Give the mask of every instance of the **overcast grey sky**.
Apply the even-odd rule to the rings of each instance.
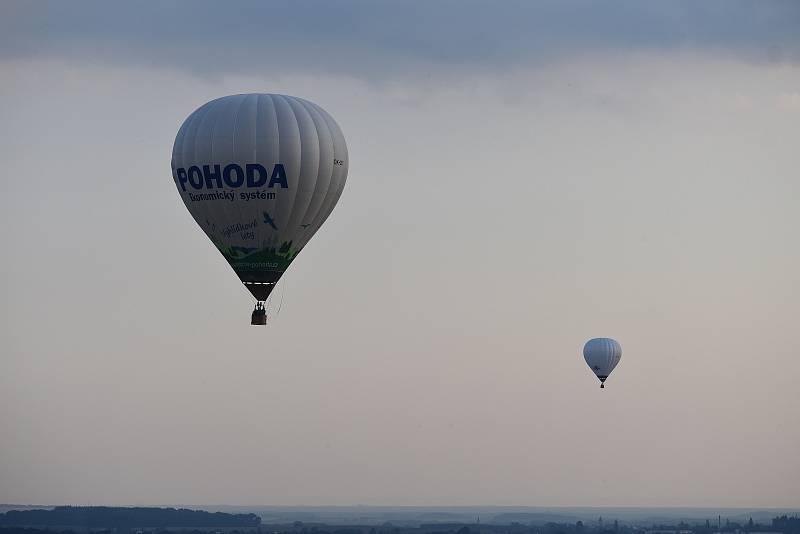
[[[800,120],[800,3],[788,2],[211,2],[126,3],[0,2],[0,238],[3,244],[0,367],[0,502],[35,503],[425,504],[759,506],[800,507],[800,340],[800,268],[797,143]],[[282,313],[267,329],[247,325],[253,300],[184,208],[169,174],[172,143],[183,118],[209,99],[240,92],[278,92],[311,99],[336,117],[348,141],[351,168],[344,194],[331,217],[287,272]],[[615,337],[623,346],[623,360],[602,392],[582,360],[582,344],[593,336]]]

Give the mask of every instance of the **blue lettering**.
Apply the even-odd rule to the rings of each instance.
[[[184,191],[186,190],[185,186],[188,178],[187,179],[187,174],[185,168],[180,168],[176,169],[176,174],[182,190]]]
[[[267,170],[261,165],[255,162],[255,164],[246,164],[247,182],[247,187],[262,187],[266,183],[268,175]],[[258,179],[256,179],[256,172],[258,175]]]
[[[272,175],[269,182],[268,187],[271,188],[275,186],[275,184],[280,184],[282,188],[288,188],[288,184],[286,176],[285,170],[282,164],[276,164],[273,169]]]
[[[243,170],[239,165],[235,164],[229,164],[224,168],[223,173],[223,179],[228,186],[233,188],[237,188],[242,186],[244,182],[245,178],[245,174]],[[235,179],[231,176],[235,173]]]
[[[207,189],[216,188],[222,188],[220,168],[220,165],[213,165],[213,172],[211,172],[211,167],[208,165],[203,165],[203,172]],[[216,182],[216,187],[212,186],[212,181]]]
[[[202,174],[200,170],[197,166],[191,166],[188,170],[188,180],[191,186],[196,189],[201,189],[203,186],[203,178]],[[196,176],[196,182],[194,178],[195,178]]]
[[[266,167],[259,163],[248,163],[244,165],[232,163],[222,167],[222,164],[198,165],[193,165],[187,168],[182,167],[174,169],[174,177],[181,191],[187,191],[187,184],[196,190],[205,188],[209,190],[213,189],[238,188],[245,186],[250,189],[279,187],[285,189],[289,188],[286,171],[283,164],[274,164],[270,175]],[[274,193],[258,192],[265,194],[269,198],[274,198]]]

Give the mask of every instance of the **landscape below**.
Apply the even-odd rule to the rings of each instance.
[[[638,516],[629,509],[617,509],[619,518],[615,517],[615,509],[575,509],[570,513],[508,511],[465,521],[451,521],[454,514],[467,514],[473,510],[468,507],[435,513],[428,509],[421,509],[415,514],[412,507],[402,508],[402,514],[395,513],[400,522],[386,521],[375,525],[375,517],[392,516],[391,509],[360,507],[362,521],[355,521],[351,524],[332,524],[319,521],[284,520],[292,513],[287,509],[282,510],[283,522],[274,522],[275,513],[233,513],[176,508],[138,507],[92,507],[61,506],[49,508],[15,507],[0,505],[6,512],[0,514],[0,534],[67,534],[74,533],[113,534],[209,534],[263,533],[267,534],[800,534],[800,516],[784,514],[761,520],[769,512],[763,511],[754,512],[743,519],[741,513],[726,517],[720,515],[697,519],[706,509],[671,511],[659,510],[660,514],[649,517],[640,511]],[[298,510],[293,517],[325,516],[324,513]],[[335,510],[342,514],[345,509],[330,508],[327,513]]]

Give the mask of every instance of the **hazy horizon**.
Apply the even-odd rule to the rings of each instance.
[[[189,3],[22,2],[0,2],[0,238],[4,251],[0,335],[0,503],[270,502],[280,505],[532,503],[549,506],[800,507],[800,342],[796,334],[800,305],[798,134],[800,106],[800,3],[775,1],[641,2],[289,2]],[[348,143],[350,171],[341,201],[281,281],[282,311],[265,329],[248,326],[252,298],[186,211],[169,173],[173,140],[183,120],[203,103],[223,95],[249,92],[285,93],[313,100],[336,118]],[[580,353],[586,339],[611,336],[622,343],[623,358],[602,392]]]
[[[799,513],[797,508],[777,508],[739,507],[735,508],[695,507],[590,507],[560,506],[549,507],[486,505],[440,506],[381,506],[377,505],[303,506],[161,504],[128,505],[184,508],[237,514],[254,513],[260,516],[263,525],[292,523],[299,520],[310,525],[316,524],[339,525],[380,525],[388,522],[399,525],[418,525],[439,523],[484,524],[510,524],[514,522],[523,522],[527,524],[544,524],[549,522],[572,523],[579,521],[595,521],[603,515],[608,522],[618,520],[620,524],[631,525],[673,524],[681,521],[692,522],[721,519],[746,522],[751,518],[757,523],[769,523],[775,516]],[[11,505],[0,504],[0,513],[16,508]]]

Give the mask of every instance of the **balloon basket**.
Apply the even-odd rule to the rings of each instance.
[[[251,325],[266,325],[267,321],[266,310],[265,310],[263,302],[257,302],[254,310],[251,316]]]

